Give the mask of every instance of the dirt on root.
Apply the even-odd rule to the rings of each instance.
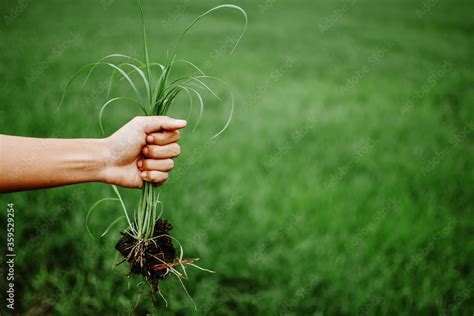
[[[153,237],[159,237],[152,240],[146,241],[142,240],[138,240],[126,233],[123,233],[121,238],[115,247],[122,255],[125,261],[129,262],[131,268],[130,273],[139,274],[143,275],[146,279],[150,281],[152,285],[153,291],[158,291],[158,281],[164,279],[170,274],[167,268],[167,263],[173,263],[177,255],[176,250],[172,242],[172,238],[162,235],[168,235],[168,232],[172,229],[172,225],[168,221],[159,219],[155,223]]]

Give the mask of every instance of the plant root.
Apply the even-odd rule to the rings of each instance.
[[[169,274],[169,267],[193,262],[191,259],[175,262],[177,255],[177,251],[173,244],[172,239],[167,233],[173,228],[168,221],[159,219],[155,222],[153,238],[149,240],[143,240],[137,239],[126,232],[121,234],[123,235],[115,247],[122,255],[126,261],[130,264],[130,273],[142,275],[145,279],[150,281],[153,293],[158,291],[158,281],[166,278]]]

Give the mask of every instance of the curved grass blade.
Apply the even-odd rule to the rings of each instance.
[[[246,32],[248,24],[248,18],[246,12],[240,7],[235,5],[229,4],[222,4],[224,5],[219,5],[210,9],[199,16],[191,23],[187,26],[181,34],[176,43],[173,50],[172,51],[170,57],[172,57],[173,58],[180,43],[189,30],[200,20],[214,11],[221,9],[227,8],[234,9],[240,11],[243,15],[245,19],[245,24],[244,29],[237,40],[233,47],[231,51],[231,55],[232,54],[242,38]]]
[[[186,92],[189,98],[190,104],[190,106],[188,114],[186,117],[186,120],[190,120],[189,119],[192,113],[193,107],[193,99],[191,93],[190,93],[188,88],[186,87],[182,87]]]
[[[133,90],[136,94],[139,99],[142,99],[141,95],[133,82],[133,80],[119,67],[114,64],[108,63],[101,63],[108,66],[109,66],[117,71],[125,78],[132,88]]]
[[[140,106],[145,115],[148,115],[146,109],[142,106],[143,105],[134,99],[127,97],[115,97],[117,98],[113,98],[105,102],[103,106],[101,108],[99,114],[99,123],[102,133],[105,133],[102,122],[102,116],[104,111],[106,107],[114,102],[121,100],[126,100],[134,103]]]
[[[67,92],[74,80],[86,70],[94,66],[94,63],[90,64],[89,64],[82,67],[71,76],[68,80],[65,87],[59,104],[56,110],[56,112],[59,111],[59,110],[62,105],[64,101],[65,96]]]
[[[136,232],[134,227],[130,221],[127,210],[124,203],[122,198],[116,186],[114,185],[112,185],[112,187],[120,202],[125,215],[128,223],[129,225],[130,230],[135,233]]]
[[[125,217],[126,216],[121,216],[119,217],[112,222],[101,235],[100,237],[104,237],[110,230],[113,226]]]
[[[222,99],[211,89],[202,81],[199,79],[195,77],[193,77],[192,80],[197,81],[199,83],[215,97],[220,101],[222,101]],[[202,76],[207,78],[209,76]]]
[[[109,97],[111,88],[112,88],[112,84],[113,84],[116,71],[114,69],[110,75],[108,87],[107,92],[107,98]],[[166,67],[159,63],[152,62],[149,66],[150,66],[150,70],[153,67],[160,67],[162,73]],[[132,71],[127,72],[127,76],[128,74],[129,76],[135,72],[135,70],[130,70]],[[146,68],[146,66],[144,65],[142,65],[137,68],[142,69]],[[126,79],[122,77],[121,78],[117,80],[117,82]],[[124,64],[120,64],[119,67],[122,65]],[[151,86],[151,81],[150,84]]]
[[[200,111],[195,125],[192,131],[193,134],[196,130],[202,118],[204,109],[204,102],[202,97],[198,91],[193,88],[189,87],[185,87],[195,93],[197,95],[200,105]]]
[[[189,82],[192,77],[186,76],[182,77],[180,77],[172,81],[164,91],[168,90],[173,88],[173,86],[177,86],[176,84],[180,82],[180,81]]]
[[[125,63],[125,66],[126,65],[137,71],[142,78],[144,82],[144,83],[147,93],[149,105],[151,102],[151,97],[152,97],[150,93],[150,85],[148,80],[145,76],[144,72],[136,66],[132,64],[128,63]]]
[[[161,70],[164,71],[165,66],[162,64],[155,62],[150,62],[149,65],[150,67],[159,66],[160,66]]]
[[[217,137],[229,127],[227,126],[229,126],[233,116],[235,103],[234,98],[232,91],[226,82],[219,78],[211,76],[200,76],[200,77],[215,80],[221,83],[225,88],[228,92],[231,99],[229,116],[224,126],[218,133],[213,136],[212,135],[212,139]],[[198,78],[200,78],[199,77],[195,77]]]
[[[97,238],[93,236],[92,232],[91,232],[88,224],[89,218],[93,210],[100,204],[106,201],[119,201],[119,199],[117,198],[104,198],[95,202],[89,209],[87,213],[85,223],[87,232],[93,239],[97,239]]]
[[[106,98],[109,98],[111,89],[114,82],[114,79],[116,71],[114,70],[113,70],[110,76],[108,84]],[[163,72],[165,67],[162,64],[154,62],[151,62],[149,65],[150,68],[159,66],[162,72]],[[127,72],[127,76],[128,74],[129,76],[135,72],[135,70],[130,70],[132,71]],[[116,82],[118,82],[125,79],[124,77],[120,77]],[[145,67],[147,66],[143,65],[137,68],[140,68],[138,69],[147,68]],[[150,84],[151,87],[151,81],[149,84]]]
[[[185,63],[189,65],[193,68],[198,71],[200,75],[206,75],[202,70],[193,63],[189,61],[184,59],[182,59],[174,61],[177,63],[177,62],[181,62]]]
[[[132,60],[136,62],[140,65],[144,65],[142,64],[144,63],[139,60],[130,56],[122,54],[110,54],[100,59],[92,68],[87,75],[82,85],[82,87],[85,85],[93,71],[94,71],[97,65],[102,63],[104,60],[117,57],[122,58],[124,58]]]

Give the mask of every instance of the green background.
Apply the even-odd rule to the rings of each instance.
[[[224,79],[232,86],[237,102],[232,126],[214,142],[208,140],[224,124],[229,105],[209,97],[202,123],[194,134],[191,127],[182,132],[182,154],[161,194],[166,217],[174,224],[173,235],[183,243],[187,257],[201,257],[200,265],[218,271],[215,275],[190,268],[186,286],[203,314],[287,314],[291,315],[358,314],[472,314],[474,310],[473,132],[474,128],[473,20],[474,6],[471,1],[374,1],[311,1],[237,1],[249,14],[249,30],[234,55],[229,55],[229,36],[237,36],[242,27],[242,16],[227,10],[208,16],[184,41],[177,56],[204,66],[207,73]],[[40,137],[100,137],[97,114],[105,98],[101,71],[82,89],[76,83],[59,113],[55,111],[67,78],[80,67],[115,52],[143,57],[138,9],[134,1],[3,1],[0,39],[0,113],[1,133]],[[1,195],[2,210],[11,202],[15,203],[16,247],[16,311],[25,314],[128,314],[137,298],[139,277],[125,278],[126,266],[112,269],[120,226],[98,242],[90,238],[85,229],[86,210],[98,199],[114,195],[110,186],[103,184],[85,184],[60,188]],[[163,61],[181,30],[196,16],[221,1],[144,1],[152,61]],[[170,306],[166,309],[158,296],[158,307],[153,307],[148,287],[144,290],[137,314],[193,314],[193,306],[174,277],[160,284]],[[138,113],[125,104],[109,110],[104,117],[107,135]],[[118,204],[104,204],[91,218],[91,227],[97,234],[121,213]],[[188,105],[185,98],[176,101],[170,115],[185,117]],[[138,203],[138,190],[122,190],[130,210]],[[2,248],[5,243],[5,211],[2,211]],[[6,277],[2,276],[2,310]],[[18,157],[18,164],[28,164],[24,157]],[[124,86],[117,94],[129,93]]]

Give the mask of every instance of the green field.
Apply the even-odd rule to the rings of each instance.
[[[331,1],[234,0],[249,13],[249,31],[233,55],[227,53],[242,27],[242,17],[226,10],[208,17],[184,40],[178,55],[204,67],[209,74],[226,79],[236,96],[236,111],[230,128],[215,141],[208,140],[224,124],[229,106],[209,97],[201,125],[192,133],[197,110],[189,121],[191,126],[182,132],[182,153],[160,196],[165,206],[164,217],[174,224],[173,234],[184,245],[187,257],[200,257],[200,264],[217,272],[212,274],[190,269],[186,286],[198,305],[198,314],[235,315],[332,315],[349,314],[428,315],[439,314],[472,315],[474,311],[474,66],[474,5],[470,0],[381,1],[369,0]],[[70,92],[62,109],[55,113],[66,80],[78,68],[114,52],[143,57],[139,17],[135,1],[68,1],[3,2],[0,32],[0,113],[1,133],[40,137],[101,137],[97,116],[105,97],[104,76],[99,73],[82,90],[77,83]],[[15,203],[16,252],[15,281],[17,314],[98,315],[128,314],[137,299],[139,277],[125,278],[126,266],[113,269],[120,226],[100,241],[92,240],[85,230],[86,210],[100,198],[114,196],[110,186],[103,184],[83,184],[69,187],[1,195],[2,209],[9,203]],[[163,60],[181,30],[196,16],[221,1],[144,1],[152,60]],[[160,284],[170,306],[166,309],[160,298],[154,307],[147,286],[136,314],[140,315],[194,314],[193,306],[174,277]],[[90,228],[97,234],[121,213],[118,204],[108,203],[93,215]],[[108,135],[137,113],[125,104],[109,110],[104,119]],[[184,97],[175,103],[172,116],[185,117],[189,106]],[[129,208],[137,206],[139,190],[122,190]],[[5,310],[5,265],[1,275],[2,299],[0,310]],[[6,214],[2,212],[1,244],[4,248]],[[19,166],[35,162],[18,156]]]

